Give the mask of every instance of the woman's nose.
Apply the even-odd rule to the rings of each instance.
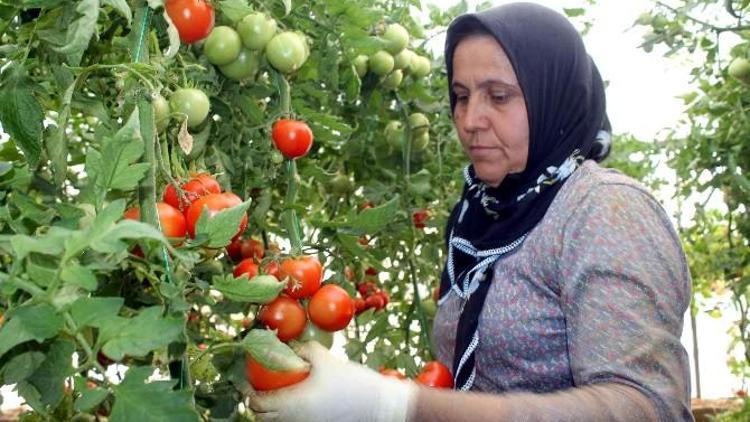
[[[470,131],[474,131],[483,129],[487,127],[487,122],[486,109],[482,103],[481,99],[476,96],[472,96],[467,101],[463,115],[462,122],[465,130]]]

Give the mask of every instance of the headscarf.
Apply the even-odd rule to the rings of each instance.
[[[446,232],[448,256],[441,280],[441,304],[451,292],[462,298],[464,302],[458,325],[453,366],[455,389],[470,390],[475,376],[474,353],[479,343],[478,322],[491,281],[491,270],[500,258],[512,253],[541,220],[566,179],[586,159],[603,160],[609,153],[611,127],[606,115],[604,85],[595,65],[585,49],[581,36],[566,18],[553,10],[532,3],[513,3],[457,17],[448,28],[445,55],[449,87],[452,81],[454,51],[461,39],[479,31],[493,36],[500,44],[513,66],[526,102],[529,126],[529,148],[526,168],[522,172],[506,176],[498,187],[490,187],[477,178],[471,165],[464,169],[465,183],[462,196],[451,213]],[[451,111],[455,108],[456,98],[451,90],[450,97]]]

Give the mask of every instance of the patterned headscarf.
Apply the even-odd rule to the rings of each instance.
[[[532,3],[514,3],[489,9],[480,13],[463,15],[454,20],[448,29],[445,54],[449,86],[453,75],[453,57],[456,46],[463,38],[479,33],[489,34],[497,40],[510,60],[524,95],[528,116],[530,140],[527,165],[523,172],[506,176],[498,187],[488,186],[477,178],[471,165],[464,170],[465,184],[462,197],[452,211],[446,230],[448,257],[441,279],[441,302],[450,294],[456,294],[465,301],[458,325],[453,366],[456,389],[467,390],[474,384],[474,353],[479,343],[478,322],[491,281],[491,270],[498,260],[514,251],[543,217],[563,183],[585,159],[603,160],[609,153],[611,129],[606,115],[604,85],[595,65],[587,53],[580,35],[566,18],[553,10]],[[455,109],[456,97],[450,92],[451,109]]]

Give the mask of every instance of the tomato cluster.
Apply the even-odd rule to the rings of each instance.
[[[357,289],[360,295],[360,297],[355,298],[355,305],[356,313],[359,314],[369,309],[373,309],[377,311],[384,309],[389,302],[390,298],[387,292],[379,288],[377,283],[373,278],[362,282],[357,285]]]
[[[448,389],[453,388],[453,378],[449,369],[444,365],[438,361],[429,361],[424,366],[420,373],[414,378],[414,381],[427,387]],[[380,372],[382,375],[402,380],[408,379],[402,372],[395,369],[381,367]]]

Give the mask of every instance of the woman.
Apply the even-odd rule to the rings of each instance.
[[[338,361],[319,345],[307,344],[300,353],[313,365],[310,378],[299,385],[267,395],[251,397],[251,404],[264,419],[290,421],[478,421],[482,420],[535,421],[690,421],[688,359],[679,339],[690,296],[690,279],[682,248],[667,216],[651,195],[635,181],[596,164],[610,151],[603,83],[576,30],[562,15],[535,4],[517,3],[459,17],[449,26],[445,54],[450,86],[450,100],[455,126],[471,165],[464,172],[466,182],[462,197],[452,212],[447,229],[448,259],[443,272],[440,304],[433,328],[437,358],[453,368],[456,391],[434,390],[387,378],[353,363]]]

